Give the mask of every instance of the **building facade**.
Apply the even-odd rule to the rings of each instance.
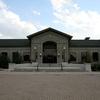
[[[40,31],[36,33],[32,34],[26,37],[29,39],[0,39],[0,53],[1,55],[4,54],[9,57],[10,61],[11,62],[13,63],[17,53],[18,54],[22,57],[21,58],[23,63],[30,62],[38,62],[39,65],[42,66],[42,64],[59,64],[63,62],[74,63],[82,63],[86,62],[91,63],[100,63],[100,40],[89,40],[89,38],[87,38],[84,40],[73,40],[71,36],[65,33],[59,31],[52,28],[47,28],[47,29]]]

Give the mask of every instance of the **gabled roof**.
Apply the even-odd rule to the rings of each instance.
[[[29,47],[30,45],[30,43],[28,39],[0,39],[0,47]]]
[[[100,47],[100,40],[71,40],[70,43],[70,47]]]
[[[72,36],[65,33],[57,30],[50,27],[48,28],[47,28],[43,30],[39,31],[28,36],[27,36],[30,40],[33,36],[34,37],[41,34],[49,31],[54,32],[61,35],[66,37],[70,39],[72,38]]]

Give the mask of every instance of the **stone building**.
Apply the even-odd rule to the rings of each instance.
[[[41,31],[35,33],[28,36],[26,37],[29,39],[0,39],[0,53],[1,55],[4,54],[9,57],[10,61],[13,62],[17,52],[18,53],[19,53],[22,58],[22,62],[24,63],[29,62],[39,62],[37,63],[41,66],[44,64],[59,64],[63,62],[76,63],[82,63],[86,62],[93,63],[100,63],[100,40],[89,40],[89,38],[87,38],[83,40],[72,40],[72,36],[69,35],[65,33],[59,31],[52,28],[48,28]]]

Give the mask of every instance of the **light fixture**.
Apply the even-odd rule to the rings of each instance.
[[[64,45],[63,49],[65,50],[66,48]]]
[[[40,51],[40,56],[41,58],[42,54]]]
[[[58,58],[60,55],[60,53],[58,53]]]
[[[36,48],[38,47],[34,46],[34,50],[38,49]]]

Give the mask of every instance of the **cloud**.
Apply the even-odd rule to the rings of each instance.
[[[89,11],[82,10],[80,6],[76,3],[75,3],[71,0],[51,0],[51,1],[54,11],[53,13],[56,18],[56,23],[58,19],[58,21],[61,24],[67,29],[68,29],[68,31],[72,33],[73,31],[73,34],[70,34],[74,36],[74,38],[83,38],[87,36],[90,36],[91,38],[100,39],[100,27],[99,29],[100,23],[100,13],[96,11],[88,10]],[[57,3],[59,5],[56,5],[56,1]]]
[[[33,23],[21,20],[19,16],[20,15],[18,15],[15,13],[9,10],[7,6],[4,2],[0,0],[0,38],[24,38],[28,35],[34,32],[36,32],[37,28]]]
[[[39,12],[35,10],[33,10],[33,15],[40,15],[40,12]]]
[[[0,10],[3,9],[7,9],[6,3],[5,5],[1,0],[0,1]]]
[[[73,0],[51,0],[51,2],[55,10],[61,9],[63,6],[63,5],[67,4],[71,4],[69,3]]]

